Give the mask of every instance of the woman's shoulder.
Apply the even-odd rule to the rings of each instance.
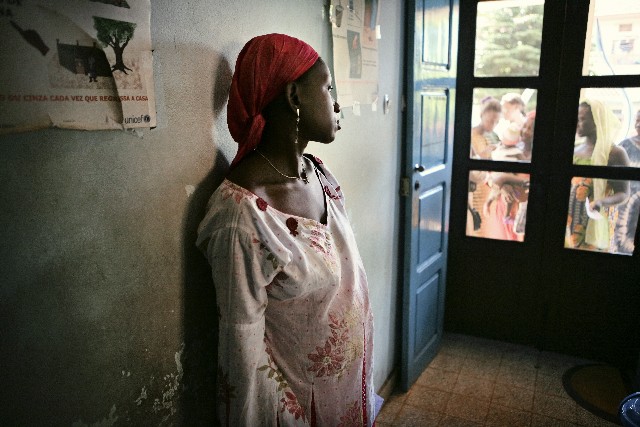
[[[640,135],[628,138],[622,141],[618,146],[622,148],[626,151],[628,156],[632,159],[632,156],[637,157],[640,152]]]
[[[230,207],[239,206],[251,199],[256,197],[255,194],[243,186],[239,183],[232,181],[226,177],[221,184],[213,193],[209,202],[209,208],[215,200],[222,206]]]
[[[312,154],[305,154],[304,156],[311,161],[313,165],[320,173],[323,176],[335,187],[339,188],[339,184],[337,179],[325,162],[320,158]]]
[[[237,239],[250,241],[256,238],[269,228],[270,221],[264,215],[268,207],[265,201],[250,191],[229,180],[225,179],[213,193],[208,202],[205,215],[198,226],[196,244],[205,253],[210,242],[220,238],[225,239]]]
[[[305,154],[305,157],[310,160],[317,171],[323,187],[325,194],[333,200],[338,201],[340,205],[344,206],[344,196],[339,182],[324,162],[318,157],[311,154]]]
[[[261,175],[265,165],[261,162],[253,155],[248,155],[235,167],[229,171],[226,177],[226,181],[234,185],[239,188],[251,191],[256,188],[259,184],[257,177]]]
[[[250,219],[254,216],[253,211],[258,207],[256,204],[258,198],[250,191],[227,179],[226,178],[213,193],[210,198],[207,204],[206,213],[199,226],[198,233],[211,233],[218,229],[240,226],[245,223],[252,223]]]
[[[322,173],[326,175],[331,174],[328,167],[327,166],[322,159],[317,156],[314,155],[309,153],[304,153],[304,157],[311,161],[311,162],[314,166],[316,168]]]
[[[613,145],[611,149],[609,156],[608,165],[611,166],[629,166],[629,158],[625,149],[621,147]]]

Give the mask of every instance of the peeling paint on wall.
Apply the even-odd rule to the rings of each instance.
[[[138,407],[139,406],[141,405],[143,400],[146,399],[147,399],[147,393],[146,388],[144,385],[143,387],[140,394],[140,395],[135,401]]]
[[[71,427],[110,427],[114,425],[118,419],[118,417],[116,414],[116,405],[114,404],[111,408],[109,415],[105,418],[100,421],[91,424],[87,424],[80,420],[73,423]]]
[[[183,375],[182,359],[185,346],[183,342],[179,350],[173,355],[177,370],[164,375],[160,381],[154,376],[150,377],[147,383],[143,385],[137,398],[131,401],[118,402],[119,414],[116,413],[116,404],[113,404],[108,415],[101,420],[89,424],[81,419],[73,423],[73,427],[111,427],[115,425],[147,425],[162,426],[180,424],[176,416],[180,409],[180,403],[181,393],[184,387],[182,383]],[[136,377],[130,371],[122,370],[121,374],[124,379],[131,379]]]
[[[137,398],[131,402],[127,403],[130,408],[126,411],[125,424],[137,424],[144,421],[144,424],[161,426],[174,424],[176,415],[179,411],[181,394],[183,387],[182,381],[183,377],[182,358],[185,346],[183,342],[178,350],[174,355],[174,359],[176,366],[176,371],[163,375],[161,381],[155,376],[151,376],[147,382],[141,387],[140,392]]]
[[[161,423],[163,423],[170,419],[177,411],[179,396],[179,391],[183,375],[183,371],[181,361],[182,352],[184,351],[184,342],[181,346],[180,351],[176,352],[174,358],[177,368],[177,373],[172,373],[168,374],[163,377],[164,385],[161,398],[155,398],[153,404],[153,412],[163,415]]]

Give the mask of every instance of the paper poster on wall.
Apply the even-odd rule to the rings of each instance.
[[[338,101],[342,107],[352,107],[357,103],[364,105],[374,105],[378,98],[378,59],[379,7],[380,0],[332,0],[330,10],[332,29],[335,78]]]
[[[150,0],[12,0],[0,2],[0,126],[0,134],[51,127],[92,130],[155,127],[156,119],[150,29]]]

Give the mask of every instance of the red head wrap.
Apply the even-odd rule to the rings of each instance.
[[[282,34],[268,34],[253,38],[246,44],[239,54],[231,84],[227,112],[227,122],[232,137],[238,144],[238,151],[231,165],[232,168],[248,153],[254,150],[260,141],[265,124],[262,114],[263,109],[281,93],[287,84],[298,79],[315,64],[320,55],[304,41]]]

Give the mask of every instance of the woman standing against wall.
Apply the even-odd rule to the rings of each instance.
[[[212,267],[220,321],[218,377],[220,422],[230,426],[373,425],[375,397],[372,382],[373,327],[365,272],[348,219],[340,186],[322,161],[304,152],[309,141],[331,143],[340,127],[336,115],[341,109],[331,96],[331,76],[327,65],[309,45],[297,39],[281,34],[271,34],[251,39],[240,52],[232,81],[228,106],[228,126],[239,147],[227,178],[211,197],[208,211],[199,228],[198,245],[206,254]]]

